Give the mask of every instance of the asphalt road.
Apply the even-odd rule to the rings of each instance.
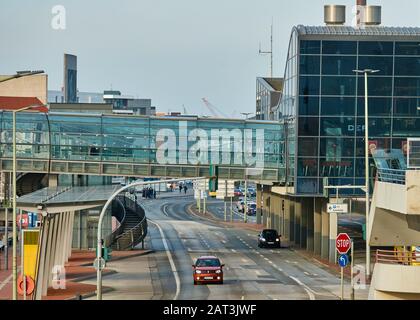
[[[192,196],[181,197],[177,196],[153,200],[141,201],[146,210],[149,223],[149,232],[146,243],[146,248],[155,250],[152,254],[109,263],[108,267],[114,269],[119,273],[104,277],[103,285],[111,287],[115,290],[104,294],[104,299],[170,299],[193,300],[246,300],[250,299],[263,300],[309,299],[315,300],[330,299],[337,299],[340,291],[339,278],[326,270],[288,249],[261,249],[257,247],[257,232],[222,226],[191,214],[189,206],[195,202]],[[197,257],[204,255],[217,255],[225,265],[223,285],[193,285],[192,265]]]

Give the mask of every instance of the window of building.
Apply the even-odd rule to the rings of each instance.
[[[395,82],[394,94],[395,96],[416,97],[420,97],[420,78],[401,78],[397,77],[396,76],[394,84]]]
[[[300,79],[300,95],[319,95],[320,83],[319,76],[301,76]]]
[[[347,77],[326,76],[322,76],[322,95],[329,95],[340,96],[351,95],[351,96],[355,95],[356,81],[356,77],[352,77],[346,76]]]
[[[322,44],[322,53],[324,54],[349,55],[353,55],[357,54],[357,42],[353,41],[323,41]]]
[[[354,75],[353,69],[354,71],[356,68],[356,56],[323,56],[322,61],[322,74],[327,75]]]
[[[299,115],[304,115],[302,116],[309,115],[319,115],[319,97],[300,96],[299,101]]]
[[[393,73],[393,57],[389,57],[381,56],[383,57],[367,56],[359,56],[359,62],[358,69],[361,70],[370,69],[374,70],[378,70],[380,71],[376,73],[369,76],[388,75],[392,75]]]
[[[420,106],[420,98],[398,98],[394,100],[394,113],[395,115],[406,116],[420,116],[420,110],[418,109]]]
[[[353,97],[322,97],[321,102],[321,115],[326,116],[324,115],[341,116],[354,116],[355,114],[356,99]]]
[[[390,98],[369,98],[368,101],[368,112],[370,116],[386,116],[390,117],[392,112],[392,99]],[[357,115],[360,116],[364,116],[365,112],[365,98],[360,96],[357,100]]]
[[[398,55],[420,55],[420,42],[396,42],[395,47],[395,54]]]
[[[392,96],[392,84],[393,80],[392,77],[368,77],[368,96]],[[358,96],[365,96],[365,81],[364,76],[359,76],[358,81]]]
[[[300,138],[298,142],[298,154],[299,156],[308,157],[314,157],[318,156],[318,138]]]
[[[320,72],[320,56],[306,55],[302,55],[300,58],[300,74],[305,75],[310,75],[319,74]]]
[[[319,118],[317,117],[299,117],[299,121],[298,128],[299,136],[318,136],[319,134]]]
[[[362,55],[393,55],[393,51],[394,43],[389,41],[360,41],[359,44],[359,54]]]
[[[420,57],[396,57],[395,60],[395,75],[398,76],[418,76],[420,73]]]
[[[355,126],[355,117],[346,117],[321,117],[321,136],[335,136],[339,137],[344,136],[354,136]]]
[[[300,43],[300,53],[303,54],[320,54],[320,48],[321,46],[320,41],[304,40],[303,39]]]

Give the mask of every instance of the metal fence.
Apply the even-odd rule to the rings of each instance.
[[[409,138],[407,141],[407,164],[408,168],[413,169],[420,169],[420,138]]]
[[[377,250],[376,255],[376,263],[389,264],[401,265],[414,266],[420,266],[420,253],[416,251],[408,250]]]
[[[378,169],[378,180],[384,182],[392,183],[396,184],[400,184],[404,185],[406,182],[406,170],[394,169],[388,169],[380,168],[382,169]]]

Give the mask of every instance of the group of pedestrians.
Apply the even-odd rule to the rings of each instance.
[[[187,185],[185,183],[183,184],[179,184],[179,192],[182,193],[183,189],[185,194],[186,194],[188,189]]]
[[[152,189],[154,188],[149,187],[147,188],[143,188],[142,193],[142,197],[148,199],[156,199],[156,190]]]

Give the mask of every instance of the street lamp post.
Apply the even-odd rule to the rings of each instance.
[[[101,211],[98,222],[97,233],[97,250],[96,255],[97,283],[97,289],[96,293],[97,297],[97,300],[102,300],[102,269],[101,265],[102,255],[103,242],[102,237],[102,224],[107,210],[109,206],[112,202],[116,196],[122,192],[137,186],[150,185],[165,183],[172,183],[186,180],[184,179],[172,179],[170,180],[165,180],[152,182],[148,181],[144,181],[134,182],[117,190],[107,201]],[[200,180],[204,180],[207,178],[201,177],[199,178],[193,178],[188,180],[195,181]]]
[[[369,215],[370,205],[369,174],[369,135],[368,124],[369,126],[368,117],[368,74],[373,74],[378,72],[381,70],[366,69],[362,70],[352,70],[356,73],[360,74],[364,74],[365,86],[365,197],[366,195],[365,202],[366,202],[365,217],[366,248],[366,276],[369,280],[371,271],[370,264],[370,250],[368,233],[369,231]]]

